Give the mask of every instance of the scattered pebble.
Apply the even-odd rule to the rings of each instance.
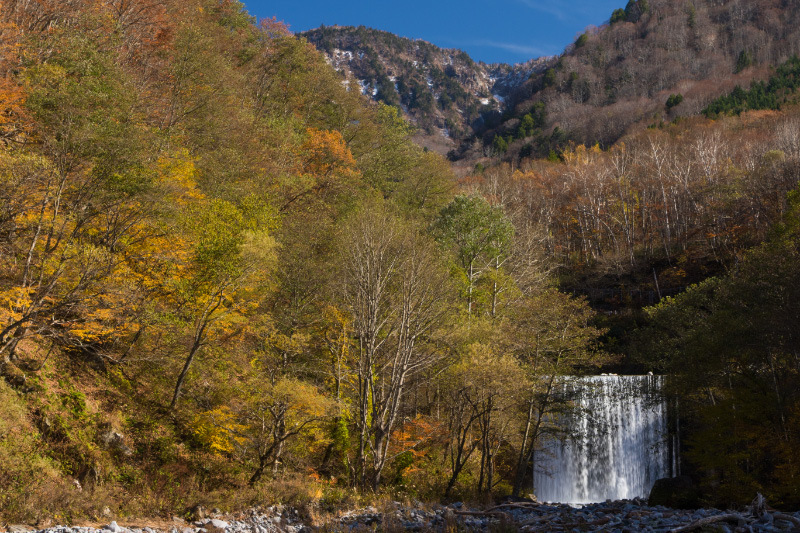
[[[486,509],[468,507],[461,502],[445,506],[438,505],[407,507],[395,501],[382,511],[372,507],[345,512],[323,526],[325,531],[351,532],[366,530],[404,529],[411,531],[441,531],[450,530],[484,532],[501,525],[524,532],[558,532],[563,533],[597,531],[668,533],[675,531],[691,531],[688,527],[700,520],[711,521],[715,531],[730,533],[741,532],[772,533],[796,531],[800,530],[800,513],[765,513],[755,517],[749,510],[737,513],[715,509],[677,510],[660,506],[650,507],[641,499],[612,501],[575,507],[561,504],[511,503]],[[278,505],[262,510],[252,510],[234,519],[207,518],[189,525],[176,525],[167,530],[160,530],[148,527],[141,529],[125,529],[113,521],[100,528],[58,526],[40,530],[36,533],[310,533],[322,524],[311,524],[301,518],[298,510]],[[14,526],[10,531],[21,531],[21,526]],[[699,524],[694,530],[701,531]],[[722,517],[727,519],[714,522]]]

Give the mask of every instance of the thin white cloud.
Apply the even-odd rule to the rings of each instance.
[[[582,17],[589,15],[592,11],[586,3],[578,0],[574,0],[567,6],[561,7],[558,5],[553,5],[553,0],[515,0],[516,2],[529,8],[552,16],[563,22],[576,21]]]
[[[516,0],[520,3],[530,8],[553,16],[562,21],[566,21],[569,17],[565,11],[551,4],[551,2],[539,0]]]
[[[538,47],[506,42],[502,42],[482,39],[471,43],[475,46],[483,46],[500,49],[517,54],[528,56],[532,59],[538,57],[552,55],[550,52]]]

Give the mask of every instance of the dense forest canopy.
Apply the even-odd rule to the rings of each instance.
[[[97,516],[106,505],[119,514],[182,512],[198,503],[234,508],[278,498],[329,509],[362,495],[384,491],[415,498],[486,497],[524,492],[541,438],[564,433],[558,417],[574,408],[559,383],[610,367],[695,374],[674,391],[687,402],[689,460],[710,501],[740,502],[758,488],[778,504],[797,505],[797,345],[790,328],[797,222],[797,180],[800,163],[800,115],[791,105],[711,120],[699,117],[632,133],[608,150],[572,143],[545,160],[525,159],[519,166],[492,165],[457,181],[447,160],[412,144],[413,128],[390,106],[372,103],[347,85],[310,44],[273,19],[257,23],[236,0],[43,0],[36,2],[5,0],[0,5],[0,358],[0,511],[4,520]],[[684,294],[641,312],[645,294]],[[541,108],[530,109],[523,127],[535,130],[546,119]],[[731,331],[760,341],[730,352]],[[741,430],[729,439],[719,437],[719,420],[732,420]],[[720,462],[717,451],[744,444],[744,452]]]

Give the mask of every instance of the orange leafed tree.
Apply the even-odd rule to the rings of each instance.
[[[25,95],[22,87],[13,76],[13,71],[19,67],[19,43],[20,33],[17,26],[6,18],[6,5],[0,1],[0,139],[5,145],[15,139],[21,134],[29,130],[30,118],[24,110]]]
[[[354,157],[347,146],[341,133],[334,130],[322,130],[308,127],[303,143],[298,148],[299,166],[296,170],[297,176],[291,179],[284,194],[285,199],[280,210],[285,211],[298,202],[312,198],[326,201],[353,186],[360,176]]]

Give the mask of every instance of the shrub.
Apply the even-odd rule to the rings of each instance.
[[[682,103],[684,98],[683,98],[682,94],[673,94],[667,99],[666,106],[667,110],[670,110],[675,107]]]

